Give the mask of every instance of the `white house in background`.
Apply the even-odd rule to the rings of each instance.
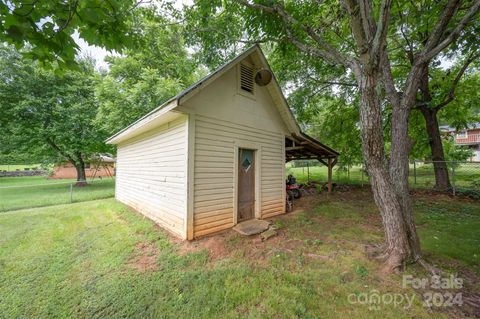
[[[263,54],[258,46],[253,46],[206,77],[108,139],[107,143],[117,145],[116,184],[115,198],[150,218],[168,230],[183,238],[190,240],[194,238],[229,228],[242,221],[255,218],[265,219],[285,212],[285,162],[294,159],[318,159],[329,166],[330,175],[338,153],[301,132],[271,71]]]

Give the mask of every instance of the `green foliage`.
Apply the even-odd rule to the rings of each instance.
[[[356,269],[355,270],[356,274],[362,278],[364,278],[368,276],[368,269],[367,269],[362,265],[357,265]]]
[[[0,145],[0,163],[5,164],[12,164],[23,163],[28,164],[37,162],[35,158],[32,158],[31,154],[21,152],[14,150],[9,150],[8,154],[5,150],[2,154],[2,152],[3,146],[2,148]]]
[[[458,130],[461,130],[467,128],[469,123],[480,122],[480,106],[478,102],[480,99],[480,90],[478,90],[480,83],[480,72],[478,61],[476,65],[475,63],[462,78],[457,86],[454,99],[444,108],[439,113],[439,120],[441,124],[445,124]],[[461,63],[461,60],[457,60],[455,64],[450,68],[440,73],[435,79],[439,82],[431,85],[437,85],[440,94],[444,97],[448,94],[448,84],[451,83],[451,78],[457,73]]]
[[[95,100],[94,91],[94,69],[91,61],[87,60],[80,61],[80,69],[67,71],[61,75],[41,67],[38,63],[27,60],[14,50],[9,47],[0,47],[0,77],[5,80],[0,82],[0,114],[2,118],[0,129],[0,153],[8,156],[21,154],[31,161],[49,160],[54,161],[72,161],[87,160],[90,155],[107,150],[103,142],[106,136],[104,132],[93,125],[98,106]]]
[[[340,153],[339,161],[345,165],[362,161],[358,106],[355,82],[351,74],[346,74],[342,68],[330,65],[321,60],[310,57],[300,53],[290,46],[280,45],[270,50],[269,61],[280,83],[289,93],[287,98],[290,106],[292,107],[297,120],[306,132],[317,138],[327,145],[331,146]]]
[[[306,122],[307,131],[327,145],[331,146],[340,153],[339,161],[342,166],[356,164],[362,161],[360,130],[358,123],[359,119],[358,106],[355,102],[349,103],[340,97],[331,97],[319,96],[314,101],[310,101],[312,108],[316,108],[318,112],[315,116],[311,116]]]
[[[0,2],[0,43],[6,42],[13,45],[18,49],[27,48],[27,51],[21,51],[29,58],[37,59],[48,64],[57,64],[61,66],[76,66],[75,56],[78,52],[79,47],[74,40],[74,34],[76,30],[80,38],[84,39],[88,44],[100,46],[110,50],[120,50],[131,42],[131,12],[137,4],[135,0],[113,0],[105,1],[99,0],[35,1],[11,0]]]
[[[182,90],[204,74],[198,70],[194,62],[186,51],[182,36],[182,30],[180,26],[156,14],[153,9],[141,8],[135,12],[137,27],[142,30],[142,36],[135,39],[134,48],[128,49],[125,56],[114,56],[106,58],[111,66],[108,73],[100,75],[97,88],[97,95],[100,105],[99,112],[97,118],[97,124],[111,134],[130,124]]]
[[[445,159],[448,161],[465,161],[471,157],[473,156],[473,150],[469,148],[467,147],[469,146],[463,146],[455,145],[453,138],[452,136],[450,139],[444,141],[443,146],[444,144]]]

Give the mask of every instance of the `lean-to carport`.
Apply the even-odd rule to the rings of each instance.
[[[310,160],[314,159],[319,161],[328,167],[328,192],[332,192],[332,171],[335,164],[336,164],[339,153],[309,136],[303,133],[299,135],[295,135],[290,137],[286,137],[285,142],[285,156],[286,162],[294,160]]]

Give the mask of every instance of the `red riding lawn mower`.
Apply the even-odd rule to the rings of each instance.
[[[299,199],[302,195],[302,191],[301,186],[297,185],[296,178],[291,174],[289,174],[286,181],[286,196],[287,212],[291,211],[293,208],[293,199]]]

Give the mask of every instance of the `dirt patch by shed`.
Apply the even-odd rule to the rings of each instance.
[[[156,271],[158,267],[157,264],[157,260],[159,253],[157,248],[154,243],[144,242],[140,242],[135,245],[135,249],[133,253],[133,257],[127,264],[128,268],[134,269],[140,272]]]
[[[224,232],[210,236],[202,238],[196,240],[191,242],[187,241],[179,242],[179,252],[182,256],[192,252],[196,252],[200,251],[204,249],[208,251],[209,257],[211,261],[214,261],[226,257],[229,253],[225,245],[225,243],[229,236],[232,236],[232,231],[229,230]]]

